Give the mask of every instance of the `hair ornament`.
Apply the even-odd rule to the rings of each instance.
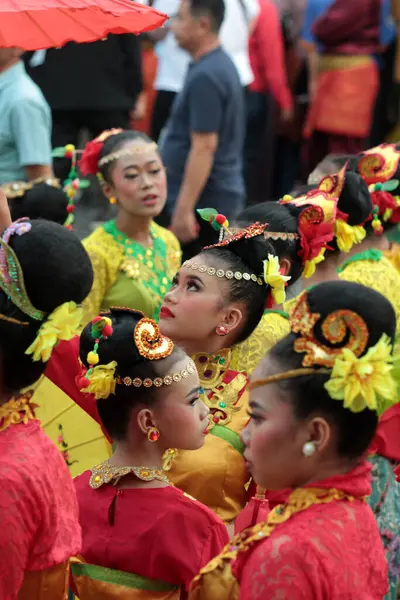
[[[163,377],[158,377],[154,379],[147,378],[145,379],[137,378],[132,378],[128,376],[124,377],[119,376],[115,379],[117,384],[124,385],[128,387],[132,386],[138,388],[143,386],[146,388],[154,387],[158,388],[164,385],[169,386],[173,383],[177,383],[189,377],[189,375],[196,372],[196,366],[192,359],[189,359],[187,366],[178,372],[168,374]]]
[[[338,196],[343,184],[344,173],[340,172],[337,176],[323,179],[318,188],[296,198],[286,197],[280,200],[281,204],[291,203],[298,208],[303,208],[298,219],[298,228],[300,239],[300,247],[299,254],[303,267],[303,277],[310,278],[315,272],[317,264],[324,260],[326,250],[330,241],[334,238],[334,224],[336,219]]]
[[[368,186],[372,184],[381,183],[385,183],[393,178],[398,168],[400,159],[400,153],[395,144],[382,144],[363,152],[357,166],[357,170]]]
[[[144,317],[137,324],[134,331],[134,341],[140,355],[150,360],[158,360],[166,358],[172,354],[174,347],[172,340],[162,335],[158,324],[152,319]]]
[[[77,306],[75,302],[71,301],[61,305],[53,311],[41,326],[34,341],[26,351],[26,355],[32,355],[32,361],[38,361],[47,362],[50,358],[52,351],[59,341],[69,341],[77,334],[80,328],[83,316],[83,309]]]
[[[398,383],[400,376],[400,355],[392,356],[392,345],[388,336],[384,333],[378,343],[368,349],[364,355],[369,336],[368,327],[360,315],[347,309],[336,310],[322,319],[320,313],[312,313],[309,309],[306,290],[300,296],[290,316],[290,323],[292,332],[300,335],[294,341],[294,350],[305,355],[302,363],[303,367],[272,375],[266,378],[251,383],[250,390],[274,382],[316,374],[330,375],[324,387],[332,399],[342,401],[345,408],[357,413],[367,409],[375,411],[379,416],[392,405],[397,403],[399,394]],[[316,330],[327,343],[320,342],[315,336]],[[345,343],[341,348],[337,345]]]
[[[366,231],[364,227],[360,225],[352,226],[347,223],[348,214],[338,210],[337,213],[337,218],[335,222],[335,236],[339,250],[346,253],[350,251],[354,245],[362,242],[366,236]]]
[[[124,131],[121,129],[113,129],[105,131],[93,140],[87,143],[78,164],[81,172],[83,176],[96,175],[98,171],[99,163],[99,158],[103,147],[106,140],[113,135],[118,135]]]
[[[91,335],[94,340],[94,349],[87,354],[87,361],[89,368],[84,377],[80,378],[79,383],[79,389],[87,393],[92,393],[96,399],[107,398],[110,394],[115,392],[115,388],[116,380],[114,375],[117,362],[113,361],[107,365],[99,365],[99,360],[98,350],[100,342],[110,337],[113,333],[112,322],[109,317],[101,315],[96,317],[92,320]]]
[[[96,400],[108,398],[111,394],[115,394],[115,390],[117,382],[115,375],[115,371],[118,365],[116,361],[112,361],[106,365],[100,365],[92,366],[87,372],[85,377],[80,379],[80,391],[92,394]]]
[[[67,144],[66,146],[55,148],[52,153],[52,158],[65,158],[71,160],[71,167],[68,175],[63,184],[63,190],[68,199],[67,212],[67,217],[64,226],[71,231],[75,218],[74,214],[75,210],[75,200],[79,190],[89,187],[89,182],[86,180],[82,180],[78,177],[77,168],[77,155],[78,151],[73,144]]]
[[[210,223],[213,228],[217,231],[220,231],[220,242],[204,248],[205,249],[216,247],[225,247],[232,243],[245,239],[250,239],[263,234],[267,224],[261,224],[257,222],[249,226],[238,230],[236,228],[234,233],[229,227],[229,223],[225,216],[220,214],[214,209],[198,209],[197,211],[202,219]]]
[[[392,345],[388,336],[384,333],[378,343],[369,349],[364,356],[358,358],[350,348],[344,348],[341,353],[335,360],[329,381],[324,386],[331,398],[343,402],[344,407],[356,413],[367,409],[375,411],[379,415],[398,401],[398,389],[392,373],[393,365]]]
[[[212,276],[216,276],[219,278],[225,278],[229,280],[235,279],[239,281],[243,279],[246,281],[252,281],[262,286],[265,283],[261,277],[257,277],[254,273],[244,273],[237,271],[218,269],[208,266],[204,264],[194,262],[191,260],[186,260],[182,266],[193,270],[197,270],[201,273]]]
[[[3,234],[4,239],[0,238],[0,287],[3,291],[22,312],[34,320],[43,321],[46,316],[46,313],[35,308],[32,304],[28,296],[25,286],[22,268],[16,255],[12,248],[9,246],[7,242],[13,234],[22,235],[28,232],[31,227],[31,223],[24,220],[20,220],[11,225]]]
[[[332,312],[321,322],[321,315],[310,311],[307,299],[307,293],[305,290],[299,297],[290,314],[290,323],[292,332],[301,335],[294,341],[294,351],[305,354],[302,364],[307,367],[318,365],[332,367],[337,356],[343,352],[343,346],[336,347],[347,339],[345,347],[351,350],[357,357],[361,355],[367,346],[369,335],[368,328],[364,320],[353,311],[342,309]],[[323,343],[316,339],[314,330],[317,323],[318,323],[322,336],[328,343]]]
[[[264,273],[264,280],[266,284],[270,286],[272,298],[275,304],[279,305],[284,303],[286,298],[285,287],[291,278],[292,277],[281,274],[280,266],[278,257],[268,253],[268,259],[263,261]]]
[[[143,153],[148,153],[153,152],[157,150],[158,146],[156,142],[148,142],[144,141],[144,143],[140,145],[134,144],[131,146],[126,146],[101,158],[98,162],[98,167],[101,167],[111,162],[115,161],[124,156],[137,155]]]

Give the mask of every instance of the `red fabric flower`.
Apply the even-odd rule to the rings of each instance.
[[[98,167],[99,157],[104,144],[104,141],[94,140],[87,143],[81,158],[79,161],[79,166],[82,176],[95,175],[98,171]]]
[[[311,207],[305,209],[301,214],[299,220],[299,226],[300,242],[301,248],[298,253],[304,265],[305,261],[310,261],[318,256],[322,248],[327,247],[327,243],[333,240],[334,234],[333,227],[331,223],[324,222],[324,215],[321,207]]]
[[[399,482],[400,482],[400,464],[398,465],[394,468],[394,472],[396,477],[396,481]]]

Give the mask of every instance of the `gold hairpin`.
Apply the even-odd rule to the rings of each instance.
[[[7,316],[0,313],[0,320],[3,320],[22,327],[29,326],[29,322],[24,322],[14,318],[10,317]]]

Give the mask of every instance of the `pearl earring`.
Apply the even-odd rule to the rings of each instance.
[[[310,457],[314,454],[316,450],[316,446],[315,442],[306,442],[303,446],[302,452],[305,457]]]

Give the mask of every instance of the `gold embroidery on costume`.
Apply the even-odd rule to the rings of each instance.
[[[333,366],[337,356],[343,352],[343,347],[338,348],[327,346],[316,339],[314,333],[314,327],[321,318],[320,314],[311,312],[307,302],[307,292],[302,292],[290,316],[291,329],[295,333],[300,333],[301,337],[295,340],[294,348],[297,353],[306,353],[302,363],[305,367],[314,365]],[[352,311],[346,310],[338,310],[328,315],[321,323],[321,330],[323,335],[332,345],[342,343],[348,335],[349,337],[345,347],[350,350],[358,357],[362,354],[367,345],[369,334],[367,325],[361,317]]]
[[[111,483],[115,486],[119,483],[120,479],[130,474],[134,475],[139,479],[143,481],[150,482],[156,480],[168,484],[170,483],[168,478],[162,469],[157,467],[132,466],[126,467],[118,467],[111,465],[107,461],[92,468],[89,484],[92,489],[97,489],[105,484]]]
[[[208,396],[205,393],[202,398],[204,402],[210,409],[210,419],[209,432],[216,425],[224,426],[229,424],[232,420],[233,413],[240,411],[240,407],[236,405],[239,399],[239,394],[248,381],[246,376],[242,373],[238,373],[230,383],[222,383],[216,388],[214,388],[212,395]]]
[[[36,405],[31,402],[33,391],[29,391],[24,394],[10,400],[5,404],[0,406],[0,432],[15,424],[22,423],[27,424],[29,420],[36,420],[34,409],[36,408]]]
[[[223,381],[226,371],[230,368],[230,364],[232,351],[229,349],[225,349],[214,355],[209,355],[205,353],[198,353],[192,356],[199,374],[200,384],[204,389],[209,390],[219,386]]]
[[[239,585],[232,572],[231,566],[239,554],[248,550],[254,545],[271,536],[277,527],[291,518],[294,514],[306,510],[316,504],[325,504],[335,501],[345,501],[352,502],[355,498],[336,489],[300,488],[292,492],[286,504],[276,506],[269,514],[266,521],[258,524],[234,537],[218,556],[208,563],[193,580],[190,592],[191,600],[237,599],[239,595]],[[222,596],[218,593],[222,591]]]

